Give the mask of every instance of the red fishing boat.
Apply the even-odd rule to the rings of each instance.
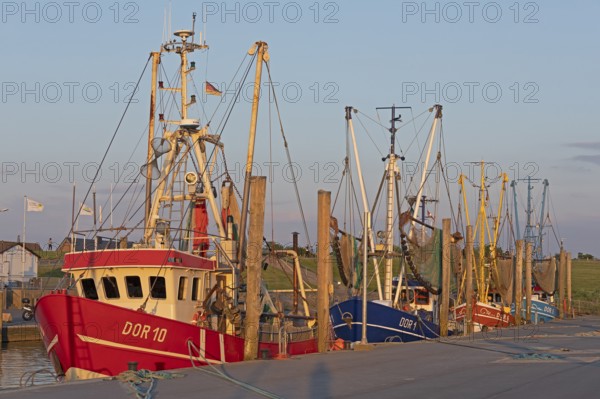
[[[244,278],[252,249],[245,244],[245,228],[249,205],[251,168],[246,169],[241,210],[238,206],[235,185],[227,172],[217,170],[217,154],[225,166],[224,147],[220,140],[223,133],[211,134],[209,119],[202,127],[199,120],[188,117],[188,108],[196,102],[196,95],[188,96],[188,77],[195,69],[195,62],[187,61],[190,53],[208,48],[204,42],[195,43],[193,30],[175,31],[176,38],[163,45],[160,52],[152,53],[152,85],[147,158],[139,179],[146,182],[146,195],[137,208],[144,214],[130,227],[97,226],[95,217],[93,231],[76,233],[92,235],[94,249],[76,248],[75,232],[71,233],[72,251],[65,255],[63,270],[71,279],[70,290],[60,289],[40,298],[34,311],[47,351],[58,374],[70,379],[114,376],[134,365],[148,370],[166,370],[201,365],[235,362],[259,356],[286,356],[317,351],[315,324],[308,313],[286,315],[285,310],[273,303],[264,285],[260,289],[260,320],[248,321]],[[257,41],[249,52],[249,68],[255,62],[256,74],[247,164],[252,165],[252,161],[262,66],[268,59],[268,45]],[[178,82],[178,87],[169,87],[157,78],[163,55],[176,54],[178,75],[171,82]],[[174,109],[177,114],[172,120],[161,114],[155,117],[156,91],[167,94],[160,99],[164,109]],[[105,243],[98,240],[100,232],[113,235]],[[250,336],[259,344],[247,346]],[[124,220],[132,220],[131,214],[126,212]],[[219,198],[215,187],[221,186]],[[78,215],[72,219],[74,228]],[[275,250],[269,256],[279,256]]]
[[[507,327],[515,323],[514,317],[510,313],[510,307],[508,313],[504,307],[482,302],[474,301],[473,304],[473,312],[472,321],[474,326],[479,329],[492,328],[498,328]],[[466,314],[466,304],[464,303],[455,308],[456,319],[457,323],[464,323]]]
[[[491,210],[489,189],[490,183],[485,173],[485,163],[481,160],[480,165],[479,200],[479,209],[474,230],[474,242],[478,243],[477,254],[466,254],[471,257],[471,262],[475,278],[476,296],[471,299],[466,298],[466,293],[459,291],[458,304],[454,309],[456,323],[462,324],[468,322],[466,300],[472,300],[472,312],[471,321],[476,329],[497,328],[514,325],[515,321],[510,312],[510,308],[503,305],[499,292],[490,292],[490,286],[493,279],[496,283],[496,289],[500,289],[499,279],[493,277],[498,276],[501,259],[497,254],[497,247],[500,225],[500,216],[493,217],[494,223],[491,229],[488,224],[488,217],[494,214],[499,215],[502,209],[502,205],[508,179],[506,174],[502,172],[499,202],[497,211]],[[459,179],[466,221],[466,225],[471,225],[464,181],[468,178],[462,174]],[[465,278],[460,286],[466,290],[468,283]],[[507,259],[511,266],[512,259]],[[486,237],[490,238],[486,245]],[[472,181],[472,186],[477,186]]]

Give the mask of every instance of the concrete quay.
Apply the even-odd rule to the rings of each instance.
[[[347,350],[318,354],[298,356],[285,360],[263,360],[223,365],[216,368],[185,369],[174,371],[186,375],[181,378],[157,380],[153,392],[153,398],[196,397],[241,398],[275,397],[286,398],[357,398],[366,397],[387,398],[414,397],[423,398],[509,398],[520,397],[543,398],[566,398],[597,397],[600,387],[600,316],[584,316],[535,326],[530,325],[475,334],[468,337],[453,337],[433,341],[404,344],[378,344],[370,351]],[[87,381],[31,387],[8,391],[0,391],[0,399],[17,398],[63,399],[68,398],[130,398],[135,397],[130,385],[118,381],[91,380]],[[251,392],[251,386],[262,391]]]

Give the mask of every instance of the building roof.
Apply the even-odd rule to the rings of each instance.
[[[16,246],[22,246],[22,242],[18,242],[6,241],[0,240],[0,253],[3,253],[12,248]],[[25,249],[30,252],[37,256],[38,258],[40,257],[39,252],[43,251],[42,250],[42,249],[38,243],[25,243]]]

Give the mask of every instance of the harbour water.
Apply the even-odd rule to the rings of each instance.
[[[25,342],[2,343],[0,349],[0,390],[19,387],[21,379],[24,383],[33,373],[37,372],[33,378],[35,385],[48,384],[56,382],[52,374],[53,368],[41,341],[24,341]]]

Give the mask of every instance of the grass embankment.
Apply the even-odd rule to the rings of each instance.
[[[580,260],[574,259],[572,262],[572,294],[574,300],[579,300],[596,302],[600,302],[600,260]],[[279,287],[280,284],[285,284],[288,280],[286,276],[274,267],[269,266],[263,277],[269,282],[269,288],[276,289],[285,287]],[[316,274],[316,258],[300,258],[301,266]],[[339,274],[333,258],[332,257],[333,272],[334,274],[333,278],[334,282],[339,281]],[[272,284],[278,288],[271,287]]]
[[[572,260],[572,294],[574,300],[578,300],[596,302],[600,302],[600,260]]]
[[[65,274],[60,270],[63,265],[62,253],[60,257],[56,255],[49,257],[43,257],[39,260],[38,265],[38,277],[61,277]],[[44,251],[47,252],[54,252],[52,251]]]

